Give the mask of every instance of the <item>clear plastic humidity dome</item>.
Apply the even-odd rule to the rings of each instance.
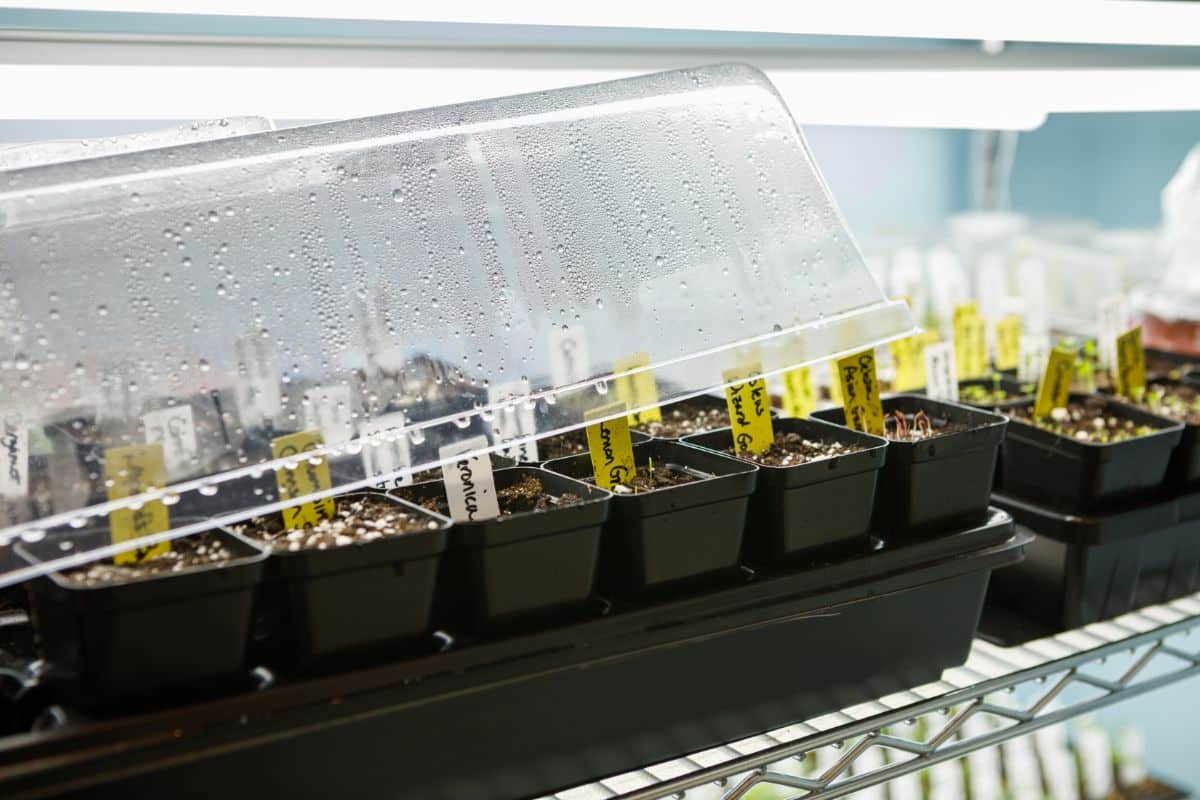
[[[625,356],[644,351],[662,403],[721,386],[723,369],[753,363],[768,373],[871,346],[914,331],[906,305],[887,300],[868,272],[788,111],[764,75],[746,66],[724,65],[469,104],[201,141],[0,172],[0,398],[4,467],[0,479],[0,584],[128,549],[94,533],[115,517],[162,503],[171,522],[142,545],[281,507],[274,473],[302,463],[271,445],[289,432],[320,431],[325,446],[303,453],[304,462],[329,465],[332,487],[307,499],[386,481],[399,482],[438,462],[440,446],[486,434],[493,448],[582,426],[589,411],[613,402],[609,388]],[[141,482],[114,470],[114,460],[157,441],[162,464],[132,458]],[[13,548],[50,537],[58,547]]]

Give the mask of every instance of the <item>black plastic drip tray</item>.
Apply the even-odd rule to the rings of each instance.
[[[991,569],[1020,561],[1026,539],[1012,534],[1012,521],[1006,513],[992,510],[987,524],[957,534],[895,547],[882,545],[858,558],[781,575],[756,575],[744,585],[655,605],[617,606],[604,618],[497,641],[486,641],[384,666],[294,682],[189,707],[89,723],[0,740],[0,796],[58,796],[102,787],[123,797],[210,797],[222,794],[307,797],[396,795],[415,800],[469,797],[482,800],[533,796],[717,745],[940,678],[942,670],[963,663],[974,637]]]

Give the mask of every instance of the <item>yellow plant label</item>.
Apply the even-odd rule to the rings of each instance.
[[[868,350],[838,360],[836,365],[845,414],[846,424],[854,429],[877,435],[884,435],[884,419],[879,389],[874,351]]]
[[[925,340],[923,336],[918,335],[891,342],[888,346],[895,372],[891,388],[897,392],[911,391],[925,386],[926,380],[924,358]]]
[[[954,325],[954,336],[957,376],[959,380],[967,380],[986,376],[988,363],[986,337],[986,322],[976,314],[967,313],[966,306],[960,306],[955,310]]]
[[[806,418],[816,408],[816,395],[812,379],[810,367],[805,366],[784,372],[782,376],[783,388],[783,411],[786,416],[797,418]]]
[[[276,468],[276,479],[281,501],[287,501],[313,493],[331,489],[332,483],[328,461],[322,457],[317,464],[301,455],[317,449],[324,445],[323,435],[318,431],[303,431],[275,438],[271,442],[273,457],[278,458],[298,457],[297,464]],[[327,519],[332,519],[336,509],[334,499],[328,497],[322,499],[285,508],[281,513],[286,529],[310,528]]]
[[[144,445],[110,448],[105,451],[105,478],[110,484],[106,494],[110,501],[117,501],[166,485],[166,470],[163,447],[160,443]],[[125,508],[114,510],[110,515],[110,533],[113,544],[165,531],[169,528],[169,510],[159,499],[143,503],[138,509]],[[160,555],[171,550],[170,542],[162,542],[148,547],[142,547],[119,553],[113,558],[116,564],[135,563]]]
[[[955,306],[953,313],[953,321],[956,326],[961,319],[967,317],[975,317],[979,316],[977,304],[973,301],[959,304]]]
[[[1022,321],[1020,316],[1015,314],[1003,317],[996,322],[995,329],[995,366],[997,370],[1014,370],[1018,368],[1020,361],[1020,341],[1022,333]]]
[[[774,434],[770,411],[770,403],[765,379],[761,375],[763,369],[761,364],[756,363],[728,369],[723,372],[723,380],[730,385],[726,388],[726,399],[731,422],[735,453],[762,453],[774,444]]]
[[[1069,350],[1056,348],[1049,353],[1044,372],[1038,387],[1035,401],[1034,414],[1036,418],[1048,417],[1053,409],[1066,407],[1069,401],[1069,395],[1074,373],[1075,353]]]
[[[597,485],[606,490],[620,484],[629,485],[636,472],[636,468],[627,415],[590,424],[586,430],[591,460]],[[596,419],[612,415],[628,408],[626,403],[619,401],[592,410],[584,416],[588,419]]]
[[[630,414],[628,418],[629,424],[634,426],[662,420],[656,383],[652,370],[642,369],[639,373],[634,371],[648,366],[650,362],[648,352],[636,352],[614,361],[615,387],[617,398],[631,408],[645,407],[642,411]]]
[[[1142,340],[1142,330],[1140,325],[1117,337],[1116,341],[1118,390],[1120,394],[1131,398],[1140,396],[1145,391],[1146,381],[1145,355]]]

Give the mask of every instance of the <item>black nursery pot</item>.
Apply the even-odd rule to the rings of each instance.
[[[1171,452],[1166,473],[1163,482],[1173,488],[1184,488],[1200,483],[1200,424],[1191,424],[1183,422],[1183,429],[1179,442]],[[1194,385],[1186,381],[1168,378],[1158,378],[1151,382],[1158,384],[1181,387],[1200,391],[1200,386]],[[1139,405],[1130,403],[1134,407],[1149,413],[1154,413]]]
[[[1031,388],[1023,391],[1022,387],[1030,386],[1010,377],[1003,377],[998,381],[988,378],[965,380],[959,382],[959,404],[980,408],[989,409],[1021,399],[1031,399],[1033,395]],[[980,402],[963,396],[963,390],[976,386],[989,390],[998,387],[1015,396],[1001,402]]]
[[[916,442],[889,441],[886,462],[881,472],[876,495],[872,525],[875,530],[894,540],[953,527],[977,523],[985,518],[1000,444],[1005,439],[1006,417],[963,405],[933,400],[918,395],[898,394],[883,398],[882,403],[885,415],[897,410],[910,415],[923,410],[932,418],[963,426],[967,429]],[[812,417],[844,425],[844,411],[839,407],[815,411]]]
[[[1034,500],[1056,509],[1078,511],[1096,510],[1148,496],[1163,483],[1171,453],[1181,440],[1184,425],[1107,398],[1104,402],[1113,416],[1153,428],[1154,432],[1124,441],[1107,444],[1088,443],[1061,436],[1016,418],[1012,419],[1004,443],[1000,486],[1003,493],[1020,498]],[[1072,392],[1069,402],[1081,402],[1091,395]],[[1019,406],[1014,402],[1007,409]]]
[[[747,560],[756,564],[768,564],[854,551],[866,543],[869,533],[877,479],[886,457],[887,440],[817,420],[787,418],[773,421],[776,433],[795,433],[810,439],[840,442],[863,448],[852,453],[785,467],[767,465],[743,459],[758,466],[757,487],[752,497],[747,519],[744,552]],[[686,436],[682,442],[726,454],[733,443],[731,428]]]
[[[436,527],[396,534],[326,549],[270,550],[257,611],[264,658],[290,666],[310,667],[385,651],[402,645],[430,630],[439,563],[445,547],[450,520],[381,492],[340,495],[337,502],[368,496],[396,504],[399,510],[433,522]]]
[[[453,525],[439,595],[439,616],[451,627],[476,628],[551,619],[583,607],[593,595],[602,526],[609,513],[609,492],[535,467],[520,466],[496,470],[493,474],[498,492],[532,475],[550,495],[574,494],[582,498],[580,503],[559,508],[518,513],[494,519]],[[425,498],[445,498],[444,483],[435,481],[392,490],[392,495],[418,503]]]
[[[705,475],[703,480],[636,494],[613,494],[611,515],[604,532],[600,583],[603,591],[626,595],[677,587],[736,572],[738,566],[750,496],[754,492],[758,467],[731,457],[670,440],[656,439],[634,446],[636,463],[643,466],[650,458],[662,465]],[[584,481],[594,480],[589,454],[548,461],[545,468]]]
[[[155,702],[177,696],[178,692],[207,691],[237,677],[245,667],[255,590],[261,578],[267,556],[261,549],[225,528],[212,529],[236,557],[222,565],[197,566],[165,574],[97,586],[79,586],[60,573],[52,573],[27,583],[32,619],[41,652],[56,671],[69,676],[78,701],[88,707],[105,707],[115,702]],[[78,531],[51,532],[40,543],[19,545],[20,554],[33,564],[63,555],[59,542],[72,541],[78,551],[109,543],[109,532],[106,526]],[[195,520],[175,519],[176,526]]]

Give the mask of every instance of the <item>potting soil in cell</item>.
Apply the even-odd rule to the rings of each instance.
[[[613,494],[633,494],[652,491],[690,483],[706,479],[712,476],[670,465],[655,465],[647,464],[637,467],[635,477],[627,483],[618,484],[612,488]]]
[[[1048,418],[1034,419],[1032,404],[1011,409],[1007,412],[1014,418],[1064,437],[1090,443],[1111,443],[1125,441],[1155,432],[1154,428],[1134,421],[1106,413],[1110,406],[1100,397],[1088,397],[1082,403],[1072,402],[1065,408],[1055,408]]]
[[[276,550],[297,551],[304,549],[326,549],[379,539],[383,537],[424,530],[433,530],[439,527],[439,522],[407,511],[397,504],[388,500],[365,496],[338,500],[334,518],[322,521],[312,528],[292,530],[286,529],[279,515],[255,518],[245,525],[233,527],[237,531]]]
[[[579,495],[567,492],[555,495],[546,492],[541,481],[535,477],[527,475],[512,485],[497,489],[497,498],[501,517],[522,513],[550,510],[556,508],[575,505],[583,501]],[[444,494],[422,497],[400,488],[396,493],[400,497],[435,513],[449,516],[449,507],[447,499]]]
[[[236,556],[220,538],[212,533],[204,533],[178,539],[172,542],[172,549],[142,562],[123,564],[99,562],[62,573],[66,579],[82,586],[95,586],[127,582],[169,573],[181,572],[190,568],[208,566],[223,566]]]
[[[907,414],[897,409],[885,416],[885,437],[892,441],[915,442],[950,434],[966,431],[968,426],[937,417],[931,416],[922,410],[912,414]]]
[[[1156,383],[1151,383],[1139,399],[1121,398],[1126,402],[1131,403],[1152,413],[1192,425],[1200,425],[1200,392],[1188,386]]]
[[[639,425],[637,429],[653,436],[664,438],[677,438],[729,426],[730,418],[727,408],[706,408],[683,402],[662,409],[662,420]]]
[[[743,452],[738,454],[733,447],[726,448],[726,452],[763,465],[778,467],[796,466],[818,460],[845,455],[859,451],[864,448],[849,443],[806,438],[796,433],[776,432],[774,442],[767,450],[760,453]]]

